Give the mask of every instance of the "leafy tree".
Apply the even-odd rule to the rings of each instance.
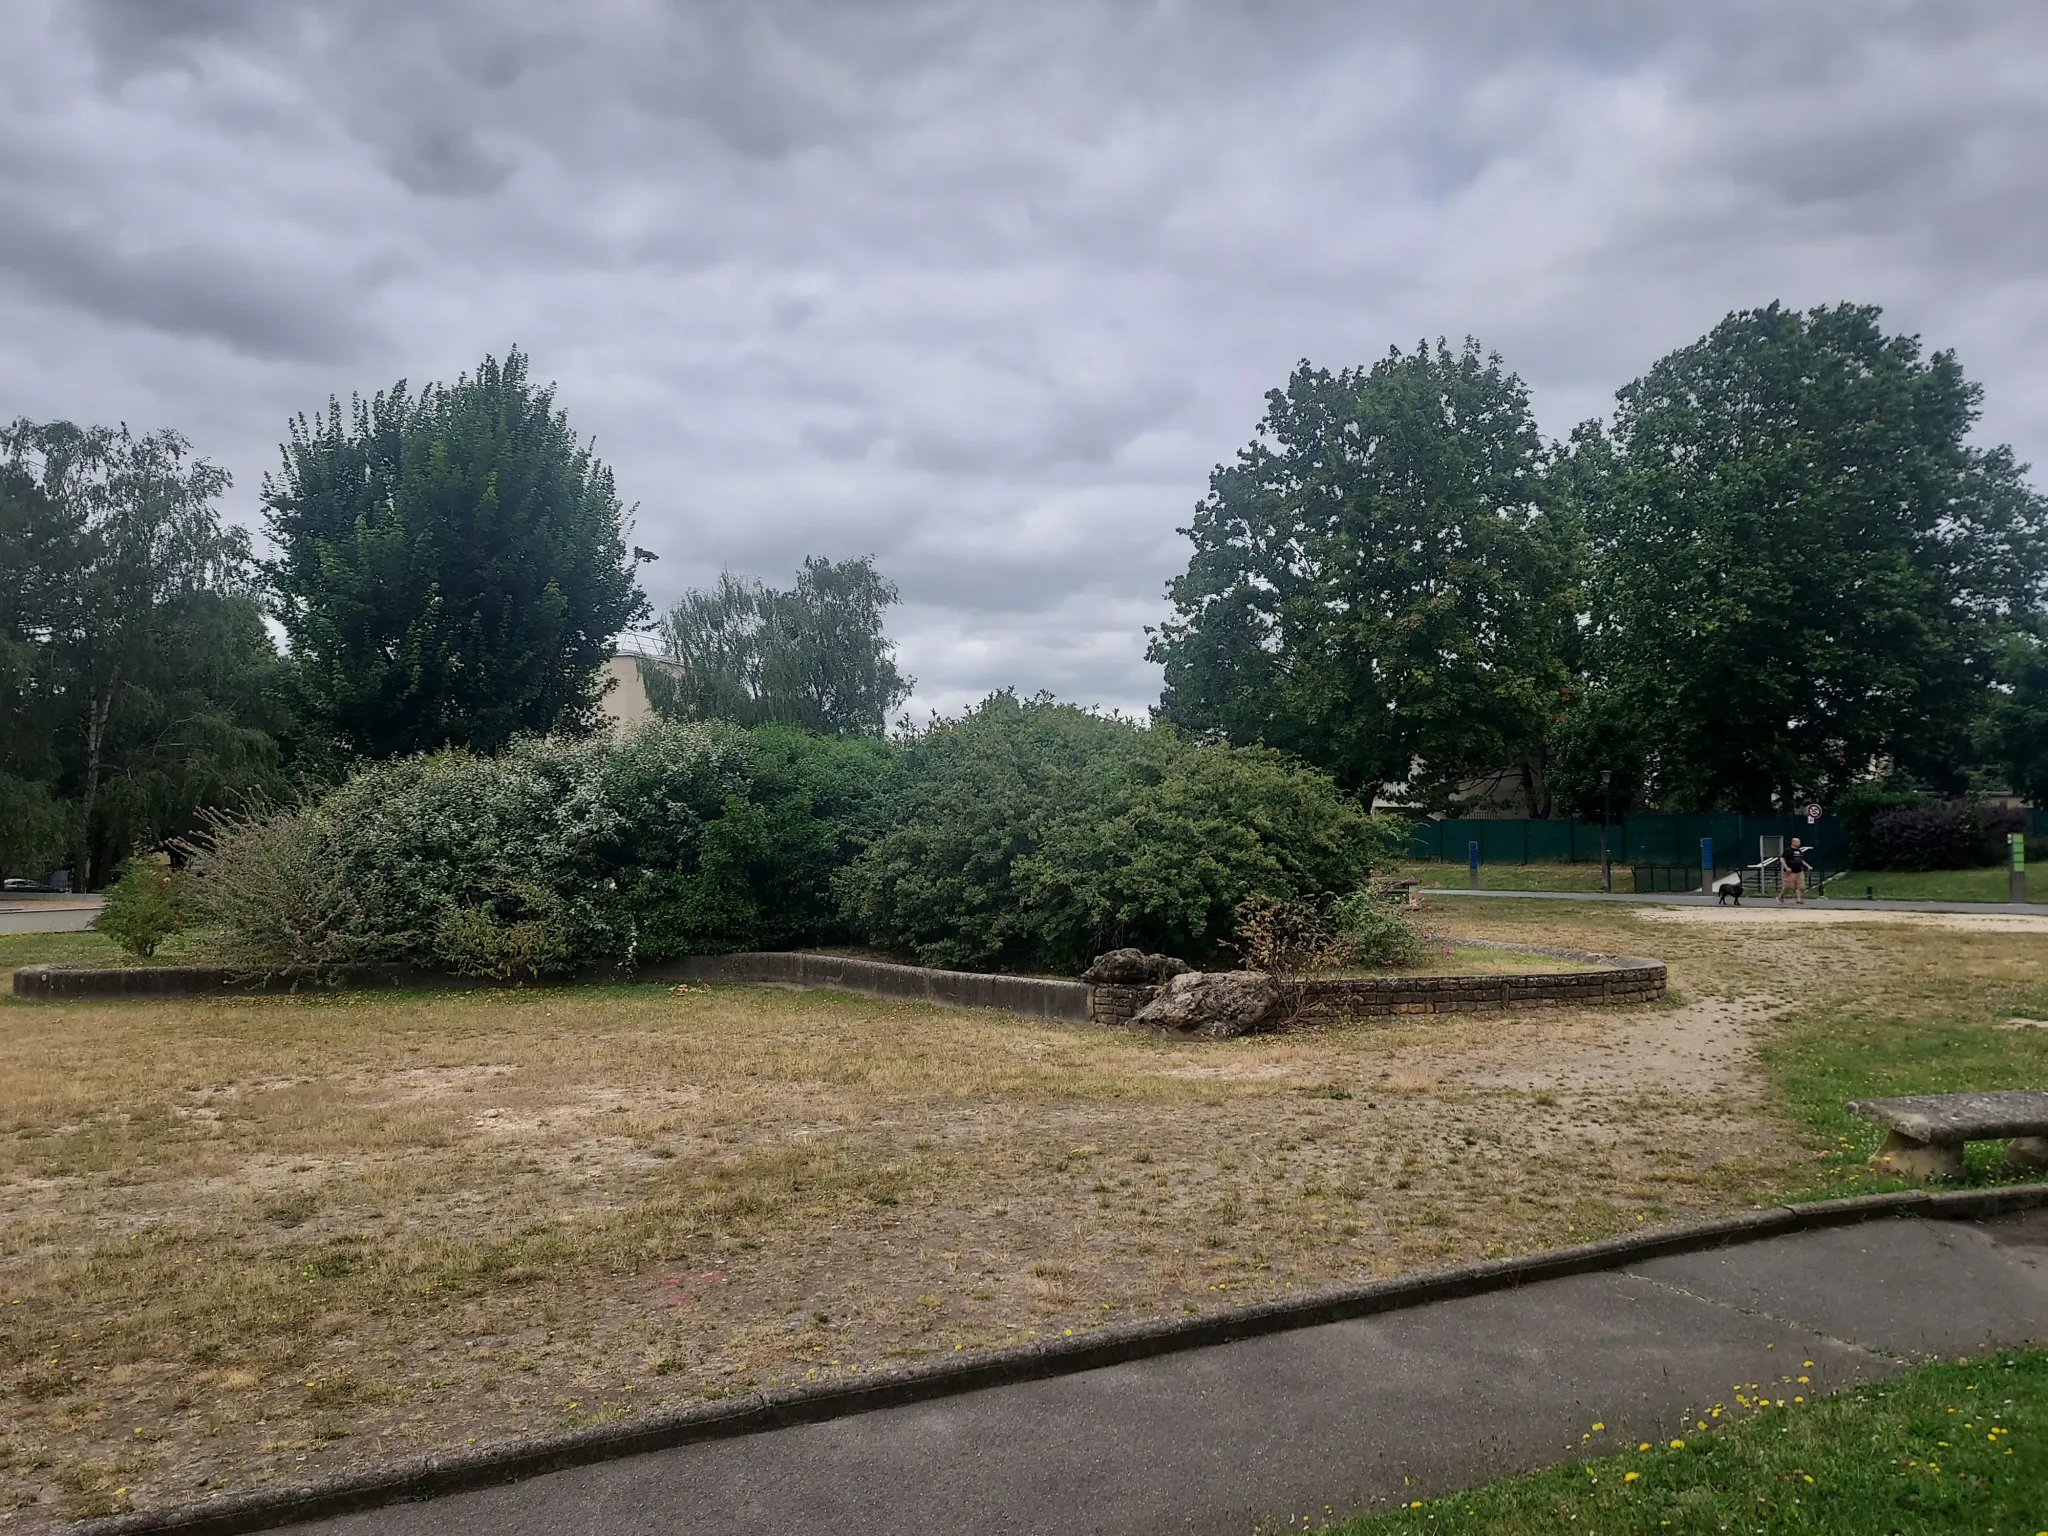
[[[1270,750],[1195,744],[1168,726],[1148,729],[1039,697],[1029,700],[998,692],[958,719],[943,721],[899,746],[881,797],[887,823],[839,881],[848,925],[873,942],[939,965],[1077,971],[1095,954],[1126,943],[1206,958],[1231,934],[1237,904],[1252,894],[1288,896],[1349,891],[1394,843],[1321,773]]]
[[[77,883],[89,886],[129,847],[152,845],[190,828],[198,808],[281,787],[280,738],[290,733],[283,665],[262,623],[246,532],[222,524],[215,501],[229,483],[226,473],[194,456],[178,434],[21,421],[0,434],[0,682],[10,725],[0,744],[0,796],[12,814],[0,854],[10,867],[49,868],[60,842],[73,860]]]
[[[288,635],[311,712],[358,752],[380,758],[457,743],[490,752],[522,733],[586,730],[594,721],[600,669],[616,633],[647,613],[624,541],[625,517],[608,468],[573,435],[552,391],[529,384],[527,358],[515,348],[502,364],[488,356],[476,373],[411,394],[403,381],[368,401],[353,399],[347,416],[333,399],[324,417],[294,419],[280,474],[264,481],[268,528],[282,553],[270,568],[278,616]]]
[[[645,667],[650,698],[659,712],[690,718],[725,719],[748,725],[779,723],[827,735],[881,736],[888,713],[907,698],[915,682],[899,674],[884,626],[885,611],[899,601],[898,589],[877,571],[871,556],[836,563],[820,557],[807,557],[793,587],[785,592],[725,571],[714,588],[690,590],[662,621],[660,646],[673,667]]]
[[[1876,308],[1843,305],[1802,314],[1775,306],[1736,313],[1621,391],[1611,442],[1589,428],[1575,447],[1591,466],[1579,483],[1594,554],[1590,648],[1605,729],[1600,749],[1580,753],[1583,780],[1604,752],[1648,799],[1678,809],[1752,810],[1831,798],[1880,764],[1938,787],[1956,788],[1997,650],[2012,623],[2040,608],[2048,509],[2008,450],[1967,444],[1982,396],[1949,351],[1923,356],[1916,338],[1885,335]]]
[[[2048,645],[2031,632],[2013,634],[1999,660],[2000,687],[1994,692],[1985,724],[1986,756],[2004,772],[2008,785],[2034,806],[2048,806]]]
[[[1549,496],[1548,464],[1521,381],[1471,343],[1393,352],[1370,368],[1331,373],[1300,364],[1284,390],[1271,391],[1258,438],[1215,473],[1190,530],[1193,558],[1168,589],[1176,613],[1157,633],[1147,654],[1166,670],[1160,715],[1191,730],[1298,752],[1368,799],[1403,781],[1410,803],[1446,806],[1461,780],[1515,763],[1539,748],[1567,677],[1576,599],[1576,531]]]

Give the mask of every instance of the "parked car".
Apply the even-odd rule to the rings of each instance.
[[[0,894],[60,894],[65,893],[61,887],[37,881],[20,878],[8,878],[0,881]]]

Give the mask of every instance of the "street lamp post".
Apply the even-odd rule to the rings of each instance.
[[[1603,816],[1601,834],[1601,852],[1603,891],[1612,894],[1612,868],[1609,843],[1609,825],[1611,818],[1611,791],[1612,769],[1602,769],[1601,776],[1603,795]]]

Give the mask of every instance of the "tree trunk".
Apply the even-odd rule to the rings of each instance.
[[[88,713],[85,774],[80,821],[81,851],[78,879],[74,887],[82,893],[91,889],[93,846],[91,822],[101,771],[101,758],[105,729],[119,668],[115,668],[102,691],[89,702]]]

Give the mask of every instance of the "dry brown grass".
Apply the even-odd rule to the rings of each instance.
[[[1863,965],[1867,942],[1851,930],[1660,930],[1682,998],[1668,1007],[1392,1020],[1211,1045],[816,993],[696,988],[0,1006],[0,1383],[0,1518],[17,1528],[643,1411],[669,1403],[1538,1246],[1726,1208],[1780,1182],[1804,1155],[1761,1107],[1745,1031],[1766,1014],[1788,943]],[[1456,911],[1459,930],[1597,949],[1643,950],[1645,930],[1625,914]]]

